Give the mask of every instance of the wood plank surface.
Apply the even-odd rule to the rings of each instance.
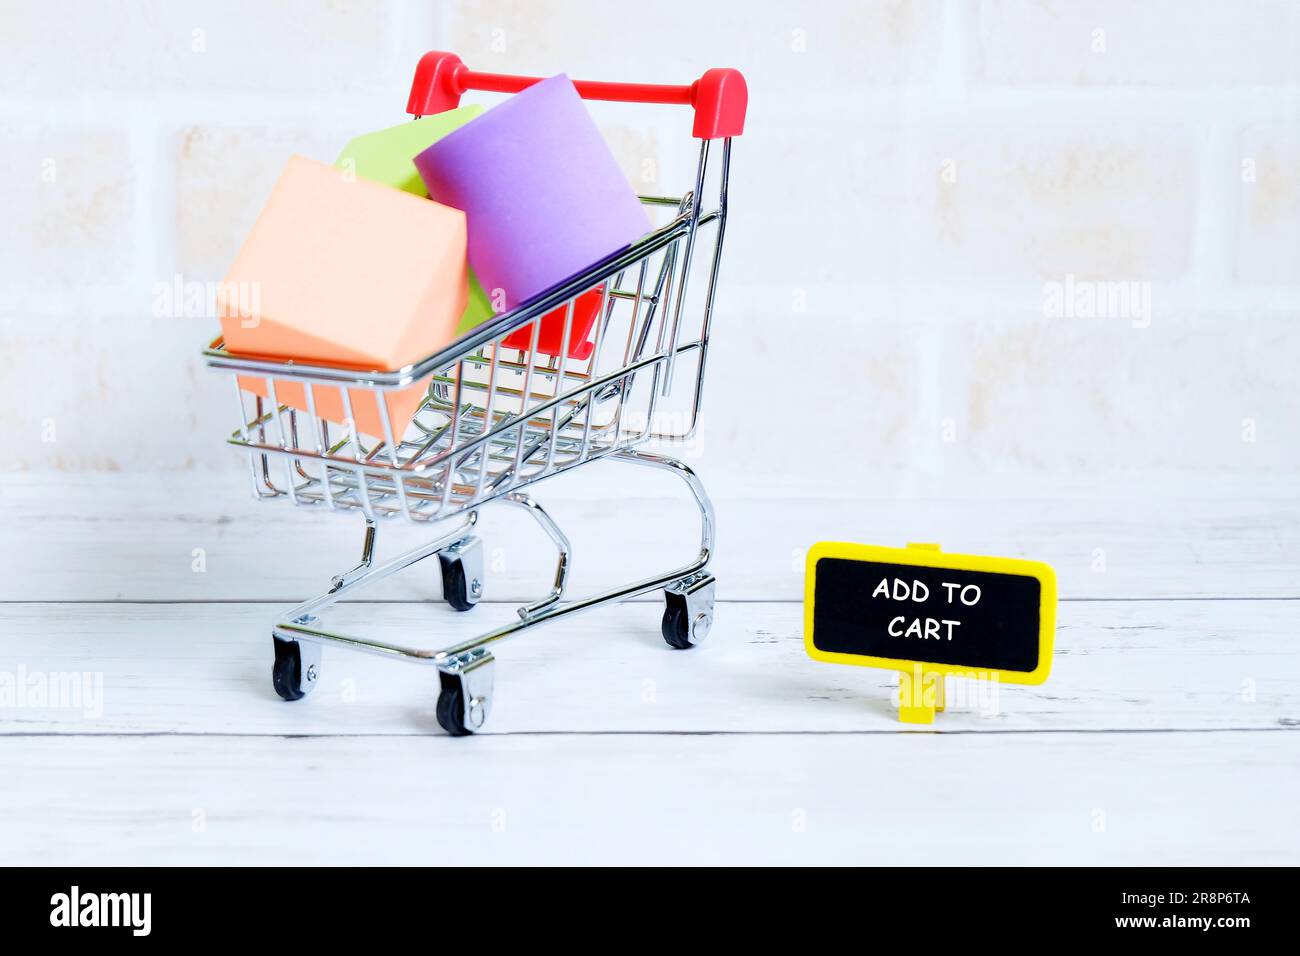
[[[283,607],[257,604],[105,605],[0,605],[0,623],[9,660],[32,674],[102,674],[102,709],[69,699],[65,707],[0,710],[2,733],[371,734],[436,735],[437,676],[429,668],[326,647],[320,687],[304,701],[284,704],[270,688],[270,623]],[[637,733],[917,732],[897,721],[891,695],[897,678],[888,671],[815,663],[804,652],[799,604],[721,603],[708,642],[687,652],[670,650],[659,635],[659,606],[637,603],[599,610],[534,630],[499,648],[491,733]],[[1061,608],[1052,678],[1037,688],[949,680],[951,708],[932,725],[936,732],[1194,730],[1300,728],[1300,662],[1293,635],[1300,631],[1300,601],[1121,601],[1068,603]],[[332,627],[429,647],[450,643],[511,618],[512,606],[492,603],[461,615],[439,604],[355,604],[338,607]]]
[[[1300,856],[1294,781],[1295,733],[699,736],[688,735],[508,736],[467,740],[446,738],[64,737],[0,741],[6,773],[0,792],[0,845],[7,863],[361,864],[398,863],[440,867],[500,863],[734,864],[791,863],[900,865],[922,858],[928,864],[1294,864]]]
[[[1270,497],[1237,500],[1154,497],[1114,500],[847,499],[802,497],[793,489],[787,498],[719,496],[715,570],[722,599],[801,601],[804,552],[817,540],[853,540],[880,544],[937,541],[948,550],[1035,558],[1056,567],[1063,599],[1174,597],[1300,597],[1300,500]],[[0,601],[299,601],[325,590],[331,577],[357,560],[363,529],[359,516],[327,514],[252,499],[240,476],[152,475],[65,477],[52,488],[49,476],[6,475],[0,493]],[[698,545],[698,517],[681,488],[669,478],[600,465],[536,490],[574,541],[573,587],[593,590],[680,565],[692,557]],[[484,510],[481,530],[488,562],[488,598],[523,601],[546,593],[555,553],[541,531],[520,510],[497,504]],[[424,600],[439,593],[433,565],[389,580],[364,596],[375,599]],[[415,546],[434,535],[427,529],[386,522],[380,529],[380,556]]]

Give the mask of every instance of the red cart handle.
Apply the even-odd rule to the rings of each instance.
[[[695,111],[693,134],[696,138],[713,139],[737,136],[742,134],[747,103],[747,88],[743,75],[736,69],[717,68],[706,71],[700,79],[687,86],[581,81],[574,84],[582,98],[607,101],[691,105]],[[515,93],[537,82],[542,78],[470,71],[456,54],[434,51],[425,54],[419,61],[409,95],[407,112],[418,117],[456,108],[463,93],[469,90],[506,93]]]

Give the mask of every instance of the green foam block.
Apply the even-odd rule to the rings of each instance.
[[[358,136],[350,141],[335,162],[336,167],[352,170],[358,176],[424,197],[427,191],[412,161],[415,156],[444,136],[485,112],[481,106],[469,105]]]
[[[472,269],[468,272],[468,293],[466,307],[457,328],[457,336],[462,335],[482,322],[493,316],[494,312],[488,299]]]

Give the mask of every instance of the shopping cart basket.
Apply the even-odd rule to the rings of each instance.
[[[440,677],[437,721],[454,736],[482,729],[491,709],[495,645],[531,627],[662,588],[666,596],[661,631],[668,645],[681,649],[701,643],[712,625],[715,579],[707,570],[715,539],[713,507],[697,475],[682,461],[637,449],[647,441],[687,441],[696,431],[725,226],[731,137],[742,132],[747,95],[743,77],[735,70],[714,69],[688,87],[578,81],[577,90],[586,99],[692,106],[699,147],[692,190],[681,197],[642,196],[642,202],[664,222],[626,249],[480,326],[436,354],[399,370],[363,371],[236,357],[217,338],[204,353],[208,366],[231,374],[240,419],[228,442],[247,451],[254,494],[320,510],[358,512],[365,520],[361,563],[334,578],[328,592],[285,613],[273,626],[275,690],[288,701],[304,697],[321,679],[321,645],[328,643],[436,667]],[[471,610],[484,595],[482,542],[473,533],[481,507],[496,500],[523,508],[535,518],[559,550],[554,583],[548,595],[518,609],[518,620],[440,650],[418,649],[325,629],[319,615],[331,605],[433,554],[439,557],[445,600],[458,611]],[[599,459],[664,469],[683,479],[701,512],[699,555],[684,566],[595,594],[566,600],[571,550],[565,534],[527,490],[530,486]],[[464,91],[518,92],[536,79],[469,71],[454,54],[432,52],[420,59],[407,108],[416,118],[456,107]],[[352,423],[353,393],[401,390],[429,378],[426,398],[406,434],[394,435],[385,401],[375,401],[384,434],[361,436]],[[382,563],[374,563],[377,522],[385,517],[451,525],[428,543]],[[570,349],[577,300],[600,298],[590,349]],[[560,348],[554,356],[538,352],[539,320],[558,311],[565,317]],[[335,425],[315,413],[322,390],[336,391],[349,424]],[[288,382],[305,396],[305,411],[277,401],[276,386]],[[511,348],[503,342],[520,329],[530,348]],[[704,260],[704,274],[691,283],[693,262]],[[265,397],[240,388],[257,379]]]

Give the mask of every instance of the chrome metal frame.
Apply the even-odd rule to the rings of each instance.
[[[662,588],[668,596],[691,601],[692,643],[706,635],[712,618],[713,579],[706,570],[713,547],[714,515],[707,493],[693,471],[678,460],[637,450],[646,442],[689,440],[697,429],[712,315],[726,219],[731,140],[722,140],[715,206],[707,210],[701,198],[709,180],[709,141],[701,141],[693,191],[680,198],[641,197],[648,208],[672,211],[671,219],[622,251],[474,330],[439,352],[398,370],[360,371],[234,356],[216,339],[204,353],[208,366],[231,373],[240,419],[228,443],[247,451],[254,494],[261,498],[287,498],[299,507],[361,512],[366,522],[361,563],[333,579],[330,591],[289,611],[273,625],[275,639],[299,644],[304,691],[315,684],[320,645],[328,643],[433,666],[463,690],[465,724],[470,731],[481,727],[490,709],[492,646],[534,626]],[[481,596],[481,555],[473,531],[481,507],[498,499],[529,510],[558,549],[555,583],[547,596],[519,608],[517,621],[440,650],[416,649],[325,629],[317,615],[359,589],[440,552],[475,567],[471,602]],[[679,567],[586,597],[564,600],[572,551],[567,537],[525,488],[601,458],[667,470],[683,478],[701,514],[700,553]],[[426,544],[377,565],[373,561],[379,518],[439,523],[459,516],[461,520]],[[576,300],[596,288],[602,295],[588,358],[570,358]],[[385,394],[418,385],[428,389],[412,424],[401,436],[394,435]],[[549,357],[537,351],[540,318],[565,310],[561,354]],[[383,434],[358,434],[352,407],[357,392],[372,392]],[[693,260],[708,238],[707,281],[698,307],[687,297]],[[684,412],[666,409],[683,364],[694,359]],[[316,414],[322,389],[337,390],[346,419],[335,423]],[[299,383],[305,400],[297,409],[277,399],[277,383]],[[509,349],[503,341],[517,330],[531,328],[530,349]]]

